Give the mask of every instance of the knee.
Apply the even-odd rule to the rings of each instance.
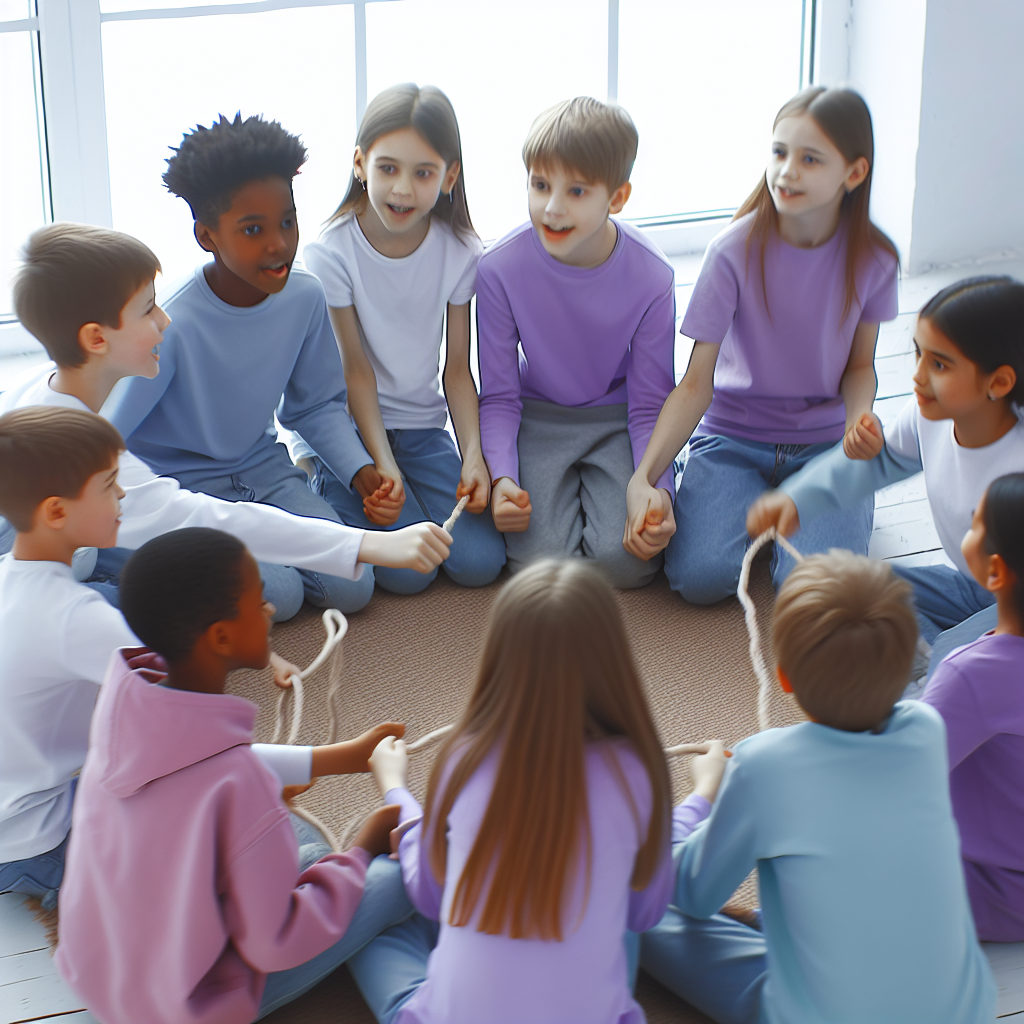
[[[390,593],[403,596],[411,596],[423,592],[435,579],[438,571],[435,567],[430,573],[421,573],[412,569],[397,569],[378,567],[376,571],[376,580],[380,587]]]
[[[304,598],[304,586],[298,570],[288,567],[278,566],[262,567],[264,599],[274,605],[275,611],[272,617],[272,622],[285,622],[294,617],[302,606]]]
[[[735,594],[738,580],[738,567],[734,568],[721,562],[716,563],[710,558],[684,557],[681,548],[674,537],[665,554],[665,572],[671,588],[689,603],[697,605],[711,605]]]
[[[474,548],[466,558],[450,558],[442,564],[449,578],[458,585],[469,588],[486,586],[494,582],[505,565],[506,557],[504,538],[499,534],[494,542]]]
[[[340,577],[318,576],[323,589],[323,602],[320,606],[335,608],[345,614],[352,614],[365,608],[372,596],[375,584],[375,572],[371,566],[364,564],[362,574],[358,580],[345,579]]]
[[[620,542],[616,544],[608,544],[603,548],[593,552],[594,559],[602,569],[611,584],[618,589],[636,589],[650,584],[661,567],[663,559],[659,553],[647,562],[628,552]]]

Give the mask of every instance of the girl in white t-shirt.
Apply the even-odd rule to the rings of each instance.
[[[304,249],[305,264],[323,284],[344,367],[349,408],[376,471],[375,488],[364,493],[350,489],[314,458],[315,486],[349,525],[393,530],[420,521],[444,522],[459,499],[468,495],[467,512],[454,528],[454,544],[444,571],[461,586],[481,586],[494,581],[506,559],[503,537],[495,529],[489,509],[490,474],[481,451],[477,391],[470,367],[470,307],[482,245],[471,223],[464,189],[460,132],[450,100],[436,87],[405,84],[386,89],[369,104],[359,130],[349,191],[319,238]],[[395,593],[416,593],[434,578],[407,570],[382,568],[375,570],[376,583]],[[447,316],[447,341],[442,393],[438,383],[442,325]],[[450,414],[458,441],[458,450],[444,427]]]
[[[865,452],[851,459],[839,448],[817,459],[776,490],[767,491],[748,511],[747,526],[753,536],[774,525],[787,536],[825,511],[855,503],[883,487],[923,470],[929,503],[946,558],[945,564],[894,568],[914,586],[921,635],[931,646],[928,675],[952,649],[977,639],[996,625],[995,597],[974,581],[960,548],[960,540],[970,527],[973,512],[993,479],[1024,468],[1024,284],[1007,277],[984,276],[963,280],[940,291],[920,311],[914,337],[917,363],[913,378],[914,397],[881,435],[873,426],[857,425],[859,446]]]

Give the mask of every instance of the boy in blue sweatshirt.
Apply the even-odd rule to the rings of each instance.
[[[981,1024],[995,1017],[996,990],[987,961],[977,941],[960,862],[958,838],[950,803],[944,727],[938,713],[920,702],[898,703],[915,650],[917,632],[910,587],[883,563],[835,549],[800,562],[779,591],[772,632],[781,686],[795,697],[810,720],[800,725],[762,732],[737,744],[713,807],[702,797],[692,797],[673,814],[673,851],[678,875],[673,903],[663,920],[642,938],[642,967],[667,986],[721,1024]],[[717,912],[753,868],[758,870],[763,914],[752,927]]]

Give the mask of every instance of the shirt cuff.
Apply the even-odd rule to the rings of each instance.
[[[385,804],[396,804],[400,805],[399,825],[416,818],[422,817],[422,809],[418,802],[406,788],[397,787],[390,790],[384,795]]]
[[[702,796],[692,793],[683,802],[674,808],[672,816],[672,839],[673,843],[679,842],[686,839],[709,815],[711,810],[711,804]]]
[[[282,786],[305,785],[311,783],[312,746],[306,746],[282,744],[259,744],[255,743],[251,745],[252,751],[278,778]]]

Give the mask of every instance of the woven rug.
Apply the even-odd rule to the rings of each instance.
[[[491,587],[471,591],[453,585],[442,574],[423,595],[401,598],[378,590],[368,608],[351,618],[348,633],[341,646],[343,678],[339,738],[348,738],[381,721],[405,721],[410,740],[455,720],[467,697],[482,646],[488,610],[505,577]],[[662,577],[645,589],[617,595],[664,745],[715,737],[732,744],[756,730],[756,683],[750,663],[742,611],[735,598],[708,608],[689,605],[676,597]],[[373,1019],[346,970],[339,970],[303,997],[265,1019],[274,1024],[373,1024]],[[301,801],[340,835],[349,822],[380,804],[370,775],[321,779]],[[308,665],[320,650],[325,635],[318,614],[307,606],[294,620],[273,629],[273,649],[300,666]],[[704,1024],[709,1020],[642,973],[636,994],[652,1024]],[[273,730],[277,693],[268,671],[234,673],[228,690],[259,704],[258,739],[268,740]],[[321,743],[327,734],[326,695],[329,673],[327,665],[308,681],[300,743]],[[751,587],[764,637],[769,632],[772,592],[765,560],[755,564]],[[790,724],[803,718],[792,700],[778,690],[771,699],[772,725]],[[410,789],[423,798],[432,751],[410,759]],[[675,800],[681,800],[691,788],[687,757],[671,761]],[[757,898],[752,878],[737,893],[738,902],[753,906]]]

